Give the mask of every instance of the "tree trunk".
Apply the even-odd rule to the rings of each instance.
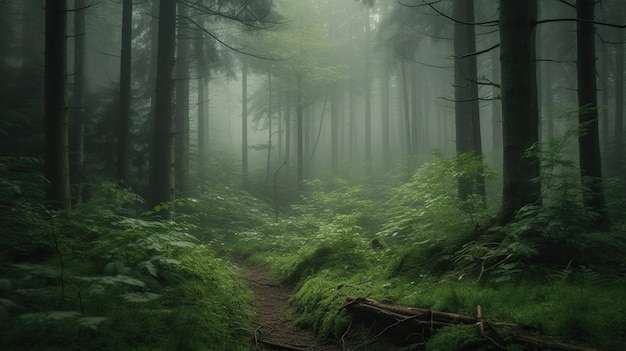
[[[181,1],[177,1],[178,11],[178,34],[176,59],[175,86],[176,91],[175,96],[175,168],[176,194],[186,194],[189,180],[189,86],[190,34],[188,29],[185,29],[189,26],[187,19],[189,16],[189,7]]]
[[[465,24],[474,22],[474,0],[460,0],[454,2],[454,17],[462,22],[454,22],[455,101],[456,145],[457,154],[470,153],[479,158],[482,154],[482,147],[478,98],[477,69],[476,51],[474,26]],[[482,172],[478,171],[474,179],[459,179],[458,186],[458,192],[460,200],[466,200],[468,196],[476,194],[485,199],[485,185]]]
[[[384,63],[381,66],[380,88],[381,86],[381,121],[382,129],[381,127],[382,139],[382,152],[384,165],[388,168],[391,164],[390,153],[390,112],[390,81],[389,66]]]
[[[247,189],[248,183],[248,105],[247,81],[248,69],[247,62],[243,62],[242,65],[242,185],[244,189]]]
[[[300,194],[303,190],[304,171],[303,136],[303,105],[302,86],[301,77],[298,73],[297,80],[297,137],[296,135],[297,143],[297,189]]]
[[[66,106],[66,1],[46,0],[45,65],[45,81],[44,85],[45,93],[44,128],[45,147],[44,152],[44,163],[45,177],[50,182],[46,184],[45,195],[51,209],[66,210],[71,209],[71,203],[69,177],[68,137],[68,120]]]
[[[174,84],[175,48],[176,1],[160,0],[157,64],[155,102],[155,110],[153,140],[153,163],[151,169],[151,179],[152,205],[156,206],[162,203],[170,205],[174,197],[174,174],[173,170],[174,154],[174,119],[173,112]],[[169,213],[168,208],[164,208],[166,214]]]
[[[502,114],[500,94],[501,94],[500,87],[492,86],[492,93],[492,146],[494,154],[502,150]],[[501,79],[499,54],[501,50],[497,49],[492,51],[492,63],[493,81],[496,83],[500,83]]]
[[[365,22],[365,34],[364,57],[365,61],[364,84],[365,119],[365,158],[368,165],[372,162],[371,118],[371,83],[370,60],[371,53],[369,49],[370,41],[370,10],[368,6],[365,10],[366,21]]]
[[[350,82],[349,101],[349,116],[348,139],[348,151],[350,163],[354,166],[357,162],[357,157],[355,148],[356,144],[356,88],[354,82]]]
[[[268,122],[268,145],[266,167],[266,185],[269,185],[270,171],[271,160],[272,142],[272,126],[273,118],[272,113],[273,115],[272,106],[272,86],[271,75],[268,71],[267,75],[268,81],[268,110],[267,114]]]
[[[536,92],[533,81],[535,58],[533,54],[534,50],[532,10],[536,0],[524,1],[500,0],[500,7],[501,90],[503,119],[502,123],[503,135],[503,188],[502,201],[499,216],[499,223],[506,223],[510,221],[518,210],[528,204],[538,203],[540,198],[539,184],[534,181],[539,175],[539,162],[536,155],[526,155],[527,150],[538,142],[537,116],[533,104],[536,100],[533,96]]]
[[[339,110],[340,100],[339,93],[340,89],[338,83],[334,83],[334,84],[330,90],[331,108],[330,107],[331,121],[331,168],[334,174],[338,174],[339,168]]]
[[[579,114],[579,123],[583,130],[579,138],[579,151],[581,174],[586,185],[589,189],[589,194],[583,197],[585,206],[598,213],[595,223],[598,227],[603,228],[608,224],[608,215],[606,210],[602,178],[597,103],[596,76],[595,49],[595,28],[592,22],[594,18],[595,0],[577,0],[577,18],[585,21],[577,21],[577,59]]]
[[[406,160],[407,178],[411,177],[413,173],[412,160],[411,130],[410,125],[409,94],[409,89],[407,79],[406,64],[405,60],[401,60],[402,88],[403,95],[402,93],[404,124],[404,147],[406,154]]]
[[[197,80],[198,88],[198,132],[198,173],[200,176],[203,174],[206,163],[208,144],[208,130],[207,101],[208,83],[209,79],[205,76],[199,76]]]
[[[74,48],[74,77],[73,110],[72,136],[70,154],[72,156],[70,172],[71,182],[76,188],[74,203],[79,205],[83,200],[84,162],[85,117],[84,113],[85,91],[85,37],[86,33],[85,28],[85,8],[86,4],[85,0],[74,0],[74,39],[75,43]]]
[[[131,54],[132,32],[132,0],[123,0],[122,30],[120,74],[119,107],[117,129],[117,181],[127,187],[129,170],[130,132],[130,124],[131,78]]]
[[[615,118],[614,141],[614,149],[613,154],[615,155],[614,160],[617,168],[616,174],[622,174],[623,157],[624,153],[623,144],[624,132],[623,128],[624,110],[624,30],[619,28],[615,48],[616,53],[615,66]]]

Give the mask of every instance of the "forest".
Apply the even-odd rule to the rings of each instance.
[[[182,350],[233,351],[276,350],[575,351],[626,350],[626,213],[626,148],[624,116],[626,1],[611,0],[0,0],[0,137],[0,350]]]

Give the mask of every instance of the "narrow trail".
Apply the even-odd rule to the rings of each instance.
[[[257,311],[256,326],[251,344],[253,350],[262,351],[333,351],[342,350],[338,342],[334,340],[326,340],[316,337],[312,331],[296,327],[297,313],[288,301],[294,293],[293,286],[283,285],[271,278],[266,267],[253,266],[239,262],[238,267],[242,268],[244,280],[253,292]],[[399,347],[389,340],[376,338],[370,339],[356,333],[349,332],[344,335],[344,350],[361,351],[405,351],[411,349],[406,347]],[[358,329],[363,327],[352,326],[352,329]],[[367,330],[360,330],[367,334]]]
[[[298,328],[295,324],[296,320],[296,315],[289,303],[289,299],[294,292],[293,287],[280,284],[270,277],[266,268],[242,265],[245,281],[254,293],[257,311],[256,328],[252,342],[252,349],[257,350],[271,350],[276,351],[295,350],[335,351],[340,349],[334,340],[319,340],[311,331]]]

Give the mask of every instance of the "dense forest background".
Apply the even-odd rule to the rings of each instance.
[[[0,0],[0,149],[0,344],[7,349],[135,349],[246,350],[254,313],[252,297],[233,261],[266,266],[280,281],[297,285],[293,300],[300,326],[337,341],[351,323],[349,314],[339,310],[346,296],[366,296],[411,305],[474,315],[478,304],[495,320],[508,320],[534,327],[538,333],[615,350],[626,344],[626,276],[624,98],[624,39],[626,3],[619,0],[534,0],[530,1],[462,0],[297,0],[206,0],[116,1]],[[411,341],[413,348],[430,350],[497,349],[502,346],[475,338],[471,329],[449,327],[437,332],[430,340]],[[507,340],[508,349],[537,348]]]

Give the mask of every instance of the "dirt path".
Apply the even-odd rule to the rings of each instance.
[[[252,344],[254,350],[298,350],[335,351],[339,349],[335,341],[331,340],[319,340],[311,331],[299,329],[295,324],[295,317],[293,313],[293,309],[289,304],[289,299],[294,292],[291,286],[282,285],[271,279],[265,267],[252,267],[243,265],[244,278],[248,285],[254,292],[258,315],[256,321],[257,326]]]
[[[293,286],[282,285],[271,278],[266,268],[239,263],[239,265],[243,270],[243,278],[254,293],[257,311],[256,328],[252,342],[252,349],[259,351],[331,351],[342,350],[337,341],[333,340],[322,340],[316,337],[311,331],[298,328],[295,324],[297,316],[289,302],[289,298],[294,294]],[[344,335],[344,347],[348,350],[371,351],[405,351],[411,348],[399,347],[388,340],[375,338],[370,339],[364,335],[368,333],[366,329],[361,329],[361,333],[355,333],[350,332]],[[352,329],[358,329],[363,327],[352,326]]]

